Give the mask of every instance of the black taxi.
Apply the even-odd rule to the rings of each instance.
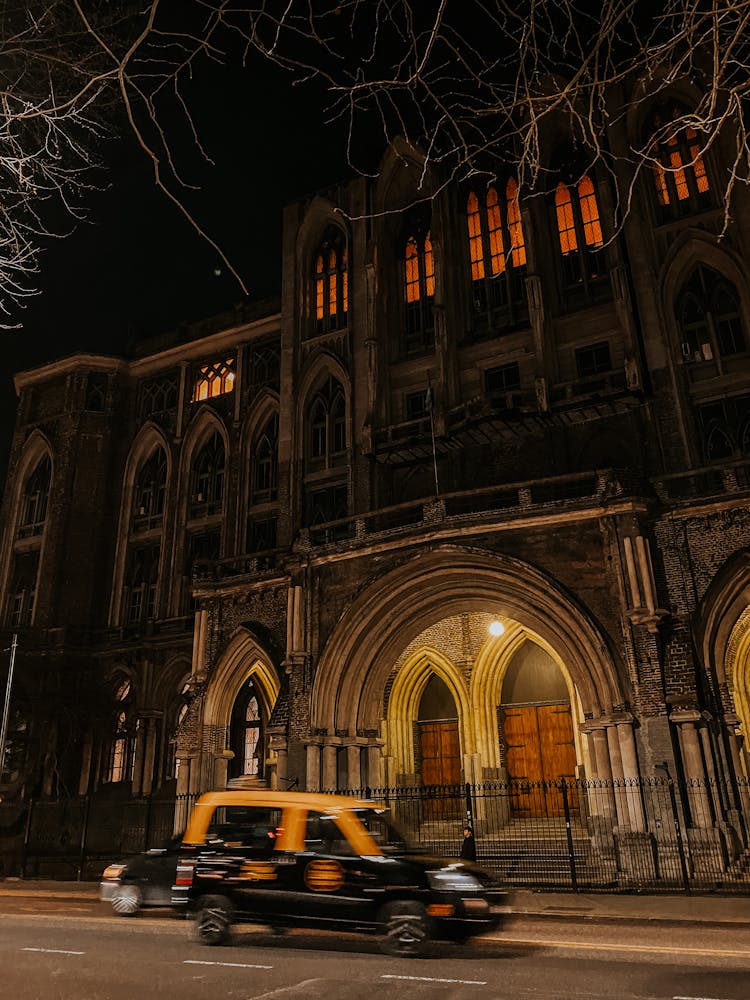
[[[185,902],[194,915],[197,938],[207,945],[226,943],[233,923],[243,921],[260,922],[278,930],[291,926],[347,928],[380,933],[383,948],[387,953],[408,956],[423,954],[432,938],[461,940],[494,927],[508,910],[506,894],[486,871],[468,862],[427,856],[410,849],[382,806],[339,795],[262,790],[209,792],[197,801],[186,829],[173,892],[173,903]]]

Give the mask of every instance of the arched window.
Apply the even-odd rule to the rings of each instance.
[[[155,618],[160,556],[160,544],[135,547],[130,551],[126,589],[126,619],[128,623],[135,624]]]
[[[233,391],[235,378],[234,364],[234,358],[227,359],[200,366],[195,377],[193,400],[195,402],[213,398]]]
[[[741,395],[724,398],[705,403],[697,407],[697,422],[700,434],[704,460],[708,463],[718,462],[750,456],[750,395]]]
[[[39,550],[15,553],[13,560],[13,568],[8,594],[7,617],[8,625],[13,628],[29,626],[33,623],[34,612],[39,565]]]
[[[274,415],[267,423],[255,446],[252,462],[251,483],[251,504],[257,504],[276,499],[277,491],[278,415]]]
[[[682,357],[686,364],[714,361],[721,367],[721,359],[744,353],[747,349],[747,341],[740,309],[739,296],[735,287],[715,271],[702,265],[695,269],[681,291],[676,303],[676,316],[680,332],[680,349]]]
[[[307,458],[311,467],[325,468],[344,463],[346,457],[347,438],[346,431],[346,404],[343,387],[334,377],[330,376],[323,385],[314,395],[308,407],[307,432]]]
[[[198,452],[193,462],[191,474],[191,485],[189,509],[191,518],[205,517],[222,511],[224,494],[225,453],[223,438],[216,431]]]
[[[593,180],[585,174],[577,183],[567,184],[562,181],[558,183],[555,194],[555,208],[559,245],[563,266],[563,276],[566,287],[578,286],[591,293],[595,283],[606,276],[606,263],[603,249],[604,241],[599,207]]]
[[[130,680],[122,676],[116,683],[114,697],[115,703],[114,730],[112,736],[106,777],[109,782],[123,782],[131,779],[133,766],[132,739],[133,735],[129,717],[132,706],[132,692]]]
[[[511,325],[519,319],[519,308],[524,300],[524,282],[526,263],[526,250],[516,180],[508,178],[502,198],[493,184],[484,193],[469,192],[466,207],[472,287],[472,298],[476,325],[488,329]]]
[[[46,518],[51,476],[51,465],[49,457],[45,455],[25,482],[21,503],[20,518],[18,532],[18,537],[30,537],[42,534]]]
[[[435,292],[435,273],[434,258],[430,231],[416,225],[402,242],[403,282],[405,306],[405,333],[403,347],[406,354],[421,351],[432,347],[434,331],[433,304]]]
[[[344,233],[336,227],[329,227],[314,256],[314,276],[315,332],[320,333],[346,327],[348,312],[348,252]]]
[[[710,183],[703,154],[703,146],[700,136],[692,126],[679,123],[685,116],[685,109],[675,106],[666,110],[657,111],[651,121],[651,130],[655,137],[651,150],[653,158],[653,176],[656,196],[661,222],[704,210],[711,205]]]
[[[235,702],[232,714],[230,740],[231,748],[235,755],[230,764],[229,770],[232,777],[238,777],[243,775],[262,776],[264,769],[264,724],[262,704],[252,680],[248,679],[243,686]]]
[[[161,448],[157,448],[150,458],[143,464],[138,474],[135,487],[133,501],[133,525],[135,531],[142,531],[161,523],[164,509],[166,486],[167,463],[165,451]]]

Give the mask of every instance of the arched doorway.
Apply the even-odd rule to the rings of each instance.
[[[421,697],[417,722],[421,779],[424,785],[445,785],[456,784],[461,781],[461,760],[458,715],[454,699],[446,684],[437,675],[433,675],[428,682]]]
[[[564,814],[564,803],[560,781],[573,782],[576,775],[576,753],[571,708],[567,683],[561,671],[550,655],[535,642],[526,639],[514,653],[503,678],[499,723],[506,770],[511,787],[511,807],[514,814],[521,816],[560,816]],[[571,796],[571,809],[577,806],[576,796]]]
[[[230,727],[230,748],[234,755],[228,766],[228,776],[232,778],[246,776],[263,777],[264,767],[264,721],[262,704],[251,676],[244,683],[235,701],[232,712]]]

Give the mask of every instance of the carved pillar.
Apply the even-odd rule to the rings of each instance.
[[[360,759],[361,747],[357,744],[349,744],[346,749],[347,755],[347,785],[349,789],[359,789],[361,786]]]
[[[713,817],[707,790],[706,777],[700,739],[696,724],[702,719],[697,710],[688,709],[671,712],[670,718],[677,726],[678,736],[687,788],[687,794],[693,826],[705,828],[713,826]]]
[[[321,749],[319,744],[313,743],[306,745],[306,791],[320,791],[320,779]]]
[[[644,831],[646,827],[640,788],[639,775],[632,721],[623,721],[617,723],[616,727],[620,749],[628,810],[631,830]]]
[[[324,791],[329,791],[337,787],[337,756],[338,746],[331,744],[325,744],[322,750],[322,782]]]
[[[618,826],[624,830],[630,827],[629,814],[620,746],[618,737],[617,728],[614,724],[608,723],[606,729],[606,735],[613,781],[614,798],[617,815]]]

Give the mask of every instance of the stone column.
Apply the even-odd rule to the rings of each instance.
[[[358,789],[361,787],[360,758],[361,749],[360,744],[349,744],[346,749],[347,755],[347,784],[349,789]]]
[[[367,745],[367,783],[371,788],[380,787],[384,784],[384,777],[381,771],[381,765],[382,761],[381,754],[381,746],[374,744]]]
[[[132,795],[136,797],[142,794],[144,761],[145,751],[145,719],[139,718],[134,741],[135,742],[133,776],[131,786]]]
[[[612,773],[614,796],[618,825],[621,830],[629,830],[629,814],[622,761],[617,729],[615,725],[609,722],[606,727],[606,736]]]
[[[587,732],[589,739],[589,754],[594,771],[594,780],[588,784],[588,794],[589,808],[592,816],[601,817],[611,824],[616,812],[612,786],[612,774],[606,732],[604,724],[586,723],[582,728]]]
[[[631,829],[635,831],[645,831],[645,820],[641,795],[638,766],[632,721],[624,720],[616,725],[622,764],[628,810]]]
[[[696,724],[700,719],[700,714],[695,710],[684,710],[677,712],[673,712],[670,717],[677,725],[678,735],[687,787],[687,793],[693,826],[703,828],[713,827],[713,820],[706,785],[706,778],[699,736]]]
[[[153,792],[155,762],[157,727],[158,723],[156,718],[152,716],[144,719],[145,730],[144,743],[144,757],[142,773],[142,794],[149,795]]]
[[[322,750],[322,782],[323,790],[328,791],[336,788],[337,782],[337,755],[338,747],[333,744],[325,744]]]
[[[314,743],[306,744],[306,791],[316,791],[320,790],[320,775],[321,749],[319,744]]]

